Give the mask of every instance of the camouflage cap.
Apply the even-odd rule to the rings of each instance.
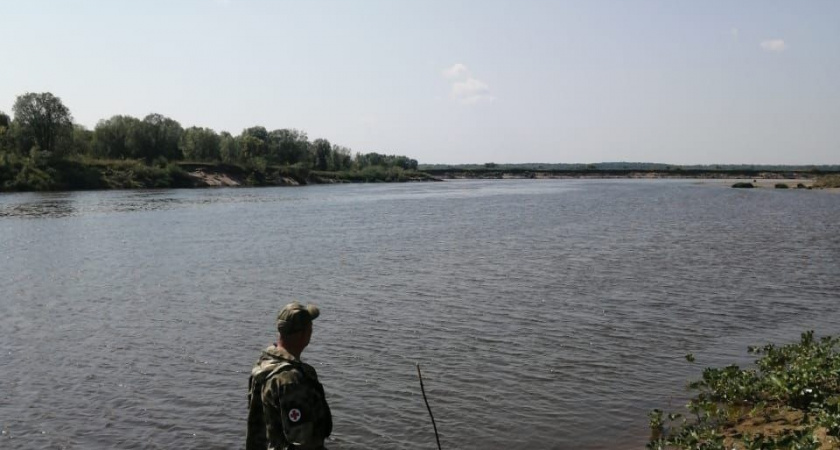
[[[285,306],[277,315],[277,330],[282,334],[291,334],[303,330],[307,324],[309,324],[319,316],[320,312],[317,306],[309,304],[305,306],[295,301]]]

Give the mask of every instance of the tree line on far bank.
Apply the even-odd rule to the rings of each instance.
[[[180,161],[235,164],[264,169],[268,166],[290,166],[300,169],[326,171],[346,171],[377,167],[416,170],[418,164],[416,160],[404,156],[375,153],[353,153],[349,148],[331,143],[326,139],[310,140],[304,131],[293,129],[269,130],[262,126],[249,127],[236,136],[226,131],[217,132],[209,128],[195,127],[184,128],[178,121],[160,114],[150,114],[142,119],[124,115],[118,115],[99,121],[92,131],[74,122],[69,109],[51,92],[39,93],[27,93],[17,97],[10,116],[0,111],[0,165],[10,165],[10,159],[66,160],[79,157],[107,160],[141,160],[150,165]]]

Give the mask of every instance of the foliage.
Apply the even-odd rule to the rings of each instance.
[[[269,132],[267,143],[267,151],[266,158],[269,163],[273,164],[294,165],[292,164],[303,163],[309,166],[310,154],[310,145],[307,134],[302,131],[294,129],[280,129]]]
[[[776,183],[775,186],[776,189],[787,189],[790,187],[785,183]]]
[[[313,171],[312,176],[317,180],[324,182],[397,182],[420,181],[427,181],[434,180],[434,178],[423,172],[412,170],[407,170],[397,167],[386,168],[381,166],[372,166],[357,170],[333,171],[329,172],[319,171]]]
[[[705,368],[700,380],[690,383],[688,388],[699,392],[686,406],[693,417],[689,420],[678,414],[670,414],[666,422],[661,411],[655,410],[650,414],[651,438],[647,449],[690,449],[725,450],[740,449],[751,450],[836,448],[840,442],[840,354],[837,349],[839,338],[827,337],[816,339],[812,330],[803,334],[799,343],[778,347],[772,344],[759,348],[750,348],[750,352],[759,356],[754,368],[742,369],[734,365],[721,368]]]
[[[184,130],[178,122],[170,118],[155,113],[147,115],[143,120],[142,132],[141,136],[144,140],[141,147],[144,151],[141,156],[149,161],[161,156],[169,160],[177,160],[183,158],[179,145],[180,140]]]
[[[216,161],[220,160],[220,147],[221,139],[217,133],[209,128],[192,127],[185,130],[181,137],[180,146],[184,158],[188,160],[197,161]]]
[[[220,132],[219,155],[221,161],[228,164],[236,162],[240,159],[240,150],[235,138],[229,132]]]
[[[755,187],[752,183],[748,182],[738,182],[734,184],[731,186],[734,188],[753,188]]]
[[[235,170],[248,185],[271,185],[306,182],[312,169],[343,174],[327,176],[331,180],[400,181],[419,178],[410,172],[417,169],[417,161],[404,156],[364,153],[353,154],[349,148],[333,144],[325,138],[311,141],[304,131],[288,128],[269,131],[261,126],[246,128],[237,137],[225,131],[218,133],[210,128],[192,127],[185,129],[175,120],[160,114],[150,114],[141,119],[125,115],[116,115],[98,122],[93,131],[72,123],[70,112],[52,93],[28,93],[18,97],[13,109],[15,120],[0,111],[0,190],[38,190],[159,187],[187,186],[196,183],[177,162],[187,159],[190,164],[223,164]]]
[[[418,170],[418,162],[405,156],[378,154],[380,153],[368,153],[366,154],[357,154],[355,158],[355,164],[357,168],[362,169],[366,167],[376,166],[387,167],[397,167],[406,170]]]
[[[0,153],[5,152],[11,152],[13,149],[13,140],[12,136],[11,129],[12,122],[10,116],[0,111]]]
[[[72,131],[72,117],[68,108],[63,104],[59,98],[50,93],[27,93],[17,97],[13,107],[14,121],[18,127],[18,136],[24,151],[36,145],[41,149],[49,152],[64,153],[68,147],[59,145],[60,141],[67,138]]]
[[[181,160],[183,156],[180,146],[181,137],[184,132],[178,122],[158,114],[150,114],[142,120],[128,116],[117,115],[98,123],[93,132],[92,147],[91,155],[103,158],[142,159],[152,161],[161,157],[171,160]]]

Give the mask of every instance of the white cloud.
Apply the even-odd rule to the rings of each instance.
[[[765,40],[760,43],[761,48],[769,52],[781,52],[787,49],[788,45],[781,39],[772,39],[770,40]]]
[[[463,105],[487,104],[492,102],[496,99],[492,94],[489,85],[485,82],[474,77],[465,64],[457,63],[450,67],[443,70],[441,75],[451,80],[451,98]]]
[[[470,77],[465,80],[453,83],[451,89],[452,97],[462,104],[468,104],[489,103],[496,99],[491,94],[490,89],[488,84],[475,78]]]
[[[457,78],[461,78],[469,75],[469,69],[465,65],[460,63],[457,63],[452,66],[443,70],[442,73],[445,78],[451,78],[449,79]]]

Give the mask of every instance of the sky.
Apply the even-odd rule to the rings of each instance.
[[[679,164],[840,164],[840,0],[783,1],[495,0],[0,0],[0,110],[10,114],[16,97],[27,92],[53,92],[70,110],[76,122],[92,129],[98,121],[119,114],[142,117],[155,111],[189,126],[200,126],[238,134],[246,127],[295,128],[358,151],[406,155],[425,163],[581,163],[622,161]]]

